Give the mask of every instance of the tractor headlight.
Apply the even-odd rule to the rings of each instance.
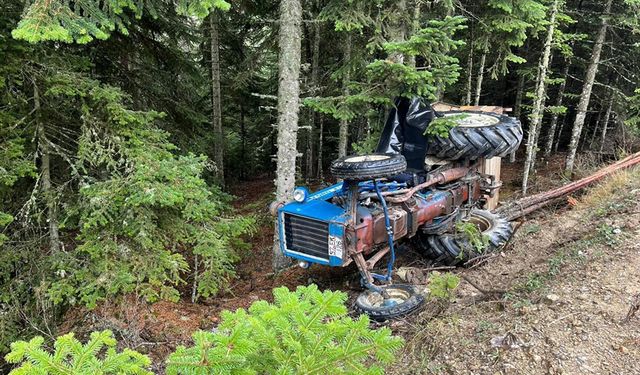
[[[300,187],[295,189],[293,193],[293,197],[294,201],[301,203],[305,202],[306,201],[309,194],[306,188]]]

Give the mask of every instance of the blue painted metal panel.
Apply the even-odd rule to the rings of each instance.
[[[326,201],[314,199],[315,200],[309,200],[303,203],[293,202],[289,203],[282,207],[279,211],[288,213],[300,216],[327,222],[334,221],[339,221],[343,222],[345,221],[338,218],[346,212],[343,209]]]
[[[320,264],[335,266],[343,265],[346,252],[344,248],[344,224],[347,219],[344,209],[328,202],[333,197],[341,192],[343,188],[342,183],[339,183],[311,194],[304,203],[295,202],[290,202],[278,210],[278,225],[281,251],[287,256],[297,259]],[[327,223],[329,228],[329,237],[327,242],[333,244],[334,252],[327,258],[329,260],[294,251],[291,251],[286,248],[286,240],[284,230],[284,214],[290,214],[320,221]],[[337,252],[335,246],[341,246]]]
[[[313,200],[328,200],[335,196],[339,192],[343,189],[343,183],[341,182],[339,183],[313,193],[308,197],[308,201]]]

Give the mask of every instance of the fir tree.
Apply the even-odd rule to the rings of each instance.
[[[293,292],[284,287],[274,289],[274,304],[258,300],[247,311],[240,309],[235,312],[223,312],[221,323],[214,332],[200,332],[194,333],[194,347],[180,347],[169,358],[167,364],[167,375],[210,374],[348,374],[354,373],[383,374],[381,365],[391,363],[395,358],[394,353],[402,346],[402,339],[392,336],[388,328],[370,330],[368,317],[364,314],[355,320],[347,316],[347,310],[344,304],[347,297],[345,293],[328,291],[322,292],[315,285],[299,288]]]
[[[27,342],[19,341],[11,344],[11,352],[7,354],[5,358],[9,363],[20,365],[11,371],[9,375],[92,375],[96,374],[113,375],[154,375],[148,369],[152,363],[148,357],[127,348],[119,353],[116,349],[117,342],[110,331],[92,332],[89,342],[83,344],[75,338],[73,332],[57,338],[54,344],[54,351],[50,353],[43,347],[44,339],[39,336],[34,338]]]

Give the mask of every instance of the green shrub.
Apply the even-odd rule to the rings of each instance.
[[[460,277],[454,274],[450,273],[446,273],[442,274],[438,272],[432,272],[429,277],[428,281],[429,289],[429,293],[433,298],[449,301],[454,298],[454,291],[458,286],[460,281]]]
[[[193,335],[194,347],[180,347],[167,360],[167,375],[208,374],[335,374],[358,373],[376,374],[383,373],[382,364],[390,364],[394,359],[394,353],[402,346],[402,339],[393,336],[388,328],[373,330],[369,328],[369,319],[365,314],[354,320],[348,316],[345,304],[347,297],[346,293],[329,291],[322,292],[314,285],[307,287],[299,287],[294,293],[283,286],[274,290],[274,304],[263,301],[254,302],[248,311],[240,309],[235,312],[223,312],[222,322],[215,332],[197,332]]]
[[[474,250],[477,252],[481,252],[486,249],[489,244],[489,237],[481,232],[477,225],[473,223],[460,221],[456,223],[455,228],[456,234],[467,240],[472,248],[466,250]],[[461,252],[458,256],[462,258],[464,254]]]
[[[438,136],[444,138],[448,138],[450,130],[458,125],[458,121],[469,116],[465,114],[460,114],[458,115],[454,115],[436,118],[431,121],[425,131],[424,135]]]
[[[154,374],[148,369],[152,363],[148,357],[129,349],[125,349],[121,352],[116,351],[116,341],[110,331],[105,330],[101,332],[93,332],[88,342],[84,345],[74,337],[73,332],[60,337],[55,341],[53,354],[43,348],[44,339],[39,336],[34,338],[27,342],[19,341],[11,344],[11,351],[5,357],[7,362],[20,365],[11,371],[9,375],[92,375],[96,374],[141,375]]]
[[[77,100],[82,111],[83,124],[78,147],[76,167],[81,181],[76,203],[65,210],[64,226],[79,228],[78,246],[64,254],[56,254],[52,262],[54,276],[47,289],[49,297],[55,302],[79,303],[92,307],[101,300],[124,293],[136,292],[150,301],[161,299],[177,300],[179,296],[176,286],[183,282],[183,273],[189,270],[186,258],[199,262],[192,277],[198,296],[207,297],[215,294],[234,273],[233,264],[237,258],[233,246],[238,236],[254,227],[252,218],[229,218],[230,197],[216,187],[209,187],[203,177],[208,164],[206,157],[191,154],[176,155],[176,146],[169,142],[169,134],[159,129],[155,124],[164,115],[153,111],[144,112],[131,110],[126,106],[131,99],[120,90],[77,75],[61,74],[51,79],[47,97],[73,102]]]

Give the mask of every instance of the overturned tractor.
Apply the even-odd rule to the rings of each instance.
[[[518,120],[505,115],[474,112],[453,112],[438,113],[419,99],[400,99],[389,115],[375,154],[342,157],[331,164],[331,174],[342,182],[313,193],[302,187],[295,190],[292,202],[275,203],[272,210],[277,215],[281,250],[286,256],[297,259],[303,268],[313,263],[341,267],[355,263],[362,277],[362,285],[367,289],[356,301],[357,307],[375,319],[387,319],[405,315],[419,307],[424,299],[409,285],[391,284],[398,241],[411,241],[429,257],[448,265],[459,265],[502,246],[512,235],[512,227],[506,219],[481,208],[501,184],[495,177],[479,172],[478,159],[505,156],[517,149],[522,139],[522,129]],[[429,127],[447,120],[451,123],[445,132],[428,132]],[[377,263],[387,256],[388,260],[384,272],[374,272]],[[464,232],[475,232],[479,235],[476,239]],[[460,231],[461,225],[471,230]]]

